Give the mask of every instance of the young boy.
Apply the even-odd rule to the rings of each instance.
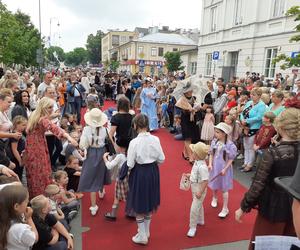
[[[191,144],[190,147],[193,153],[193,157],[195,160],[190,174],[185,174],[190,178],[191,184],[191,188],[193,199],[191,206],[190,213],[190,221],[189,230],[187,234],[188,237],[194,237],[196,233],[197,224],[204,225],[204,215],[203,202],[206,195],[209,176],[208,168],[205,159],[207,157],[209,149],[209,145],[207,145],[201,142],[196,143],[198,144]]]
[[[260,128],[260,129],[256,135],[254,140],[254,144],[253,149],[256,151],[257,155],[255,166],[259,166],[261,160],[262,150],[266,149],[270,146],[272,137],[276,134],[276,131],[273,125],[272,125],[276,117],[274,113],[272,112],[266,112],[263,117],[263,124]]]

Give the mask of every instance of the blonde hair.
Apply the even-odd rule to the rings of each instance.
[[[43,116],[50,115],[47,109],[54,105],[54,103],[55,101],[47,97],[43,97],[38,104],[36,109],[31,115],[29,119],[27,128],[28,132],[29,132],[35,129],[40,120]]]
[[[264,93],[261,95],[261,99],[267,106],[270,102],[271,98],[270,99],[270,94]]]
[[[282,112],[276,117],[274,125],[277,130],[279,129],[284,130],[289,137],[293,140],[299,140],[300,138],[300,129],[299,131],[300,123],[300,109],[294,108],[288,108]]]
[[[65,175],[66,176],[68,176],[67,172],[63,170],[59,170],[54,173],[54,178],[56,182],[59,182],[61,178]]]
[[[257,94],[255,95],[261,96],[262,94],[262,90],[260,88],[256,87],[257,88],[253,88],[250,93],[253,94]]]
[[[30,201],[31,206],[33,210],[33,213],[40,215],[42,211],[43,208],[45,207],[47,199],[44,195],[39,195],[35,197]]]
[[[45,192],[44,190],[46,196],[48,197],[52,195],[56,194],[60,192],[60,190],[58,186],[59,185],[54,184],[50,184],[46,187]]]
[[[13,93],[11,89],[7,88],[2,88],[0,91],[0,99],[3,100],[7,97],[13,97]]]
[[[18,116],[15,116],[12,122],[13,122],[13,127],[16,128],[16,126],[22,123],[27,123],[27,119],[24,117],[20,115],[16,115]]]

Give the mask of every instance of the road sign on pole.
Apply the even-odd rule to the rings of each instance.
[[[219,57],[220,55],[219,51],[214,51],[212,55],[212,59],[215,60],[219,60]]]

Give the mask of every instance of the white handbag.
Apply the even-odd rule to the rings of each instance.
[[[191,182],[189,178],[186,174],[182,174],[182,176],[180,182],[180,187],[178,187],[182,190],[187,191],[190,189]]]

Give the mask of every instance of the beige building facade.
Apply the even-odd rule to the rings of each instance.
[[[121,31],[115,30],[117,31],[109,31],[102,39],[102,48],[101,52],[102,57],[101,60],[103,63],[112,59],[115,56],[110,54],[111,49],[112,49],[130,41],[138,37],[138,33],[129,31]]]
[[[144,73],[148,75],[156,75],[160,73],[166,73],[167,69],[165,63],[164,54],[169,51],[171,52],[176,51],[182,51],[192,49],[194,49],[198,44],[191,39],[185,36],[180,34],[170,33],[161,33],[157,32],[128,42],[121,45],[110,50],[110,54],[117,55],[117,60],[120,61],[120,65],[119,70],[123,70],[129,71],[132,73],[140,72]]]

